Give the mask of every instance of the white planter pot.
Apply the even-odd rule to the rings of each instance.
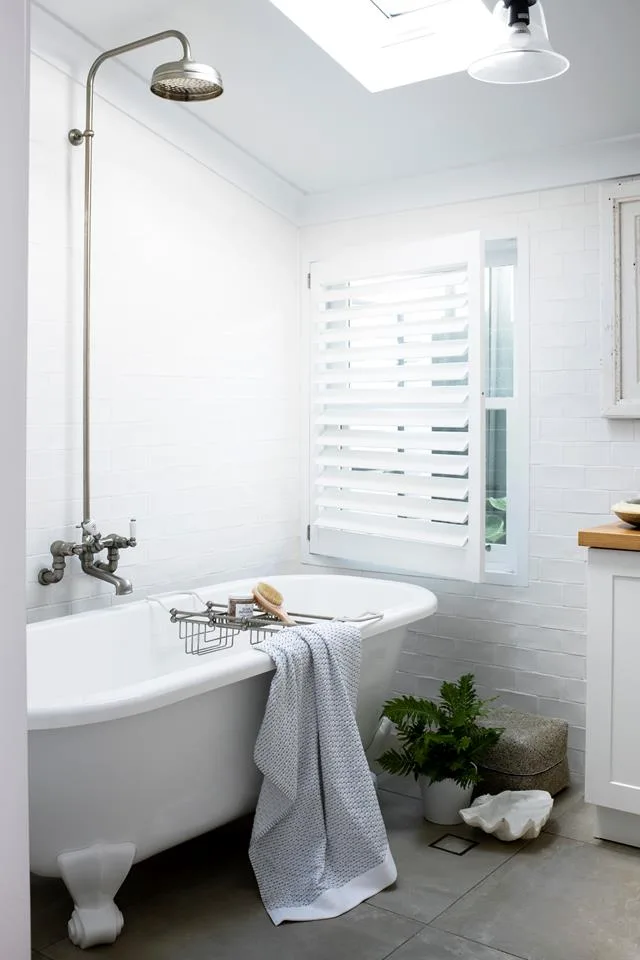
[[[419,781],[422,796],[423,812],[424,819],[434,823],[446,825],[456,824],[461,822],[459,811],[470,805],[473,791],[473,786],[464,789],[451,779],[436,782],[432,782],[429,778],[420,776]]]

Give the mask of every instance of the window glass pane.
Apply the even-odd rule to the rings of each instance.
[[[486,395],[490,397],[511,397],[513,393],[514,289],[515,266],[511,265],[489,267],[485,278],[487,323],[486,324],[486,369],[485,373]]]
[[[486,531],[485,538],[486,544],[507,544],[507,411],[503,410],[487,410],[486,415],[487,426],[486,435]]]

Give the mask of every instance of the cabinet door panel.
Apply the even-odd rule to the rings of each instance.
[[[586,785],[587,799],[591,802],[632,813],[640,813],[640,554],[591,549],[589,555],[588,601],[589,605],[587,684],[587,756]]]

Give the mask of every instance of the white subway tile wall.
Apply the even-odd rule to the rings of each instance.
[[[199,583],[290,568],[298,558],[298,412],[294,401],[299,389],[297,294],[297,228],[98,97],[96,101],[93,308],[93,513],[103,533],[128,531],[128,517],[137,517],[139,546],[122,554],[122,572],[133,580],[136,596]],[[49,545],[55,539],[77,539],[81,508],[81,440],[82,150],[69,146],[66,132],[83,118],[83,90],[60,71],[34,55],[31,82],[30,313],[28,411],[28,606],[31,621],[109,605],[117,601],[111,588],[80,573],[78,561],[70,561],[63,583],[44,587],[37,583],[38,569],[50,562]]]
[[[519,229],[528,232],[531,263],[530,347],[531,355],[531,485],[528,586],[474,585],[441,580],[413,580],[431,588],[439,597],[439,613],[413,628],[396,675],[396,692],[435,696],[441,681],[473,670],[483,695],[498,694],[501,704],[548,716],[564,717],[570,724],[569,757],[574,776],[583,776],[585,708],[586,551],[577,545],[577,529],[609,521],[611,504],[640,488],[640,427],[632,422],[610,422],[600,416],[599,187],[593,184],[543,192],[308,227],[302,231],[303,262],[327,257],[338,246],[389,240],[408,241],[435,234],[480,229],[494,236],[514,236]],[[399,783],[394,788],[411,792],[411,783]]]
[[[137,595],[238,575],[295,569],[299,555],[299,377],[297,278],[308,261],[328,257],[347,245],[479,229],[495,236],[529,235],[531,263],[531,486],[528,587],[477,585],[440,580],[421,581],[439,595],[439,614],[412,629],[396,677],[396,691],[435,696],[442,680],[473,670],[484,695],[498,694],[501,703],[544,715],[565,717],[570,724],[570,764],[577,777],[584,770],[585,631],[585,551],[577,546],[577,528],[608,521],[610,504],[640,489],[640,425],[600,417],[599,216],[597,184],[305,227],[301,232],[302,270],[298,270],[296,228],[211,173],[175,147],[98,99],[95,150],[94,514],[105,532],[125,530],[129,515],[138,517],[140,547],[123,554],[123,571],[133,579]],[[75,563],[59,586],[40,587],[36,580],[52,539],[74,537],[81,510],[80,458],[81,152],[68,146],[65,132],[82,117],[82,91],[62,73],[34,57],[32,81],[31,279],[28,421],[28,602],[32,621],[117,603],[109,588],[80,574]]]

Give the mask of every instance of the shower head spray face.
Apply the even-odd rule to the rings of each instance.
[[[220,74],[213,67],[184,58],[179,61],[166,63],[159,66],[153,72],[150,88],[153,93],[162,98],[174,101],[201,101],[213,99],[223,94],[223,83]]]

